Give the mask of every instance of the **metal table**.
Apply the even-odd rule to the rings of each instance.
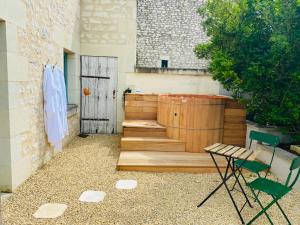
[[[243,160],[243,163],[247,161],[254,160],[255,158],[253,151],[247,150],[243,148],[231,145],[221,144],[222,143],[217,143],[207,147],[203,149],[210,154],[220,176],[222,181],[203,201],[196,207],[200,207],[215,193],[224,185],[238,215],[242,223],[245,224],[244,220],[241,214],[241,212],[247,203],[252,209],[252,206],[236,174],[239,168],[234,167],[234,160],[238,159]],[[245,204],[239,209],[226,182],[232,177],[234,177],[241,190],[242,193],[246,200]],[[217,155],[225,157],[227,164],[224,175],[223,175],[219,166],[215,158],[216,154]]]

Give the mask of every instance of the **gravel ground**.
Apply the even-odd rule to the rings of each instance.
[[[204,206],[198,209],[196,205],[220,182],[218,175],[214,174],[155,173],[131,172],[119,172],[115,170],[117,160],[119,153],[119,136],[100,135],[102,136],[91,136],[85,139],[76,137],[66,149],[28,179],[2,206],[2,215],[5,225],[54,224],[81,225],[113,224],[124,225],[183,225],[187,224],[214,225],[240,224],[239,219],[224,188],[220,189]],[[34,219],[33,214],[40,205],[45,203],[66,203],[68,207],[63,216],[56,219]],[[300,224],[300,193],[294,191],[280,201],[282,206],[288,214],[293,224]],[[79,203],[78,199],[82,192],[87,190],[105,191],[107,195],[103,202],[98,204]],[[138,187],[133,190],[116,190],[115,183],[120,179],[137,179]],[[276,206],[270,209],[269,213],[274,220],[275,224],[287,224]],[[249,221],[260,209],[256,204],[254,209],[247,207],[243,212],[244,218]],[[269,224],[263,215],[255,224]],[[235,195],[239,200],[239,206],[243,204],[243,197],[236,191]],[[269,201],[269,197],[262,197],[263,202]]]

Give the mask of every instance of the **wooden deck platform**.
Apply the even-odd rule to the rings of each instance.
[[[117,169],[124,171],[135,171],[158,172],[178,172],[201,173],[213,173],[217,172],[213,162],[209,154],[205,153],[174,152],[165,152],[143,151],[121,151],[118,163]],[[222,165],[226,165],[225,159],[219,158],[216,160]]]

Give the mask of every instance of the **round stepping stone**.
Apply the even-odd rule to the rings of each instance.
[[[79,200],[79,201],[83,202],[92,203],[97,203],[103,201],[106,195],[106,193],[101,191],[93,191],[90,190],[83,192],[80,197]]]
[[[118,182],[117,180],[116,187],[118,189],[127,189],[125,190],[133,189],[137,187],[137,181],[135,180],[119,180]]]
[[[64,213],[67,208],[67,205],[65,204],[52,203],[48,203],[40,206],[39,209],[32,215],[36,218],[43,219],[51,219],[59,217]]]

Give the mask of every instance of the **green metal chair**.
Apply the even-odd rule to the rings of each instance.
[[[279,143],[280,141],[279,137],[269,134],[256,131],[251,131],[250,134],[250,143],[249,150],[251,150],[251,148],[253,140],[267,144],[271,145],[273,148],[272,156],[270,160],[269,164],[266,164],[261,162],[255,161],[248,161],[244,162],[243,160],[237,160],[234,162],[234,166],[237,166],[239,169],[238,179],[240,175],[241,176],[247,185],[247,182],[245,178],[242,173],[242,170],[245,169],[258,175],[258,177],[261,177],[260,172],[265,171],[266,171],[265,176],[266,177],[267,176],[269,172],[274,158],[276,147]],[[235,188],[236,182],[235,182],[233,186],[232,190]]]
[[[286,184],[282,184],[278,182],[269,179],[263,178],[260,177],[256,179],[248,184],[248,187],[250,187],[252,193],[255,197],[256,200],[262,209],[257,215],[250,220],[251,221],[246,224],[248,225],[252,224],[255,220],[263,214],[265,214],[271,224],[273,225],[273,223],[270,217],[266,211],[274,204],[276,204],[287,221],[289,225],[290,224],[291,224],[287,216],[284,212],[281,206],[279,205],[278,200],[279,200],[291,191],[293,187],[296,183],[300,175],[300,156],[297,156],[292,162],[290,167],[290,171],[285,183]],[[273,200],[265,207],[264,207],[258,198],[258,194],[255,193],[255,190],[265,193],[271,196],[272,196]],[[292,181],[292,178],[293,172],[297,169],[298,169],[298,171]]]

